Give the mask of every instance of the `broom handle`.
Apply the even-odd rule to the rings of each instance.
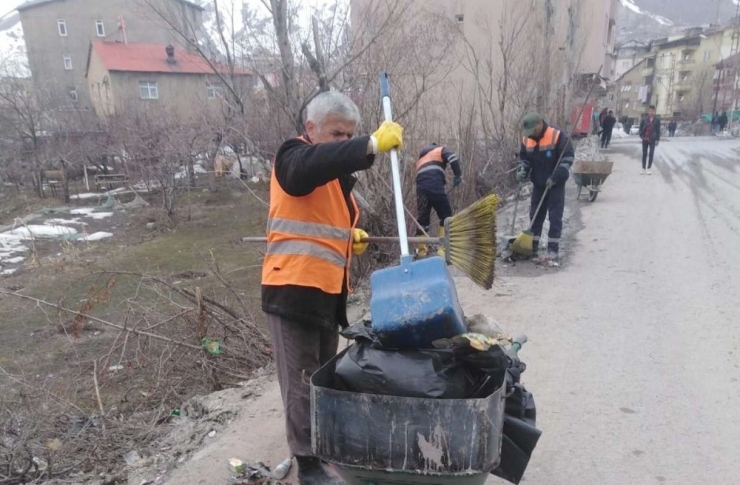
[[[392,149],[390,153],[394,196],[400,247],[402,260],[409,255],[409,248],[402,196],[398,153],[396,149]],[[390,87],[387,72],[380,73],[380,86],[384,116],[386,121],[392,121],[392,114],[390,98]]]
[[[599,69],[593,81],[590,86],[589,90],[585,99],[581,106],[580,111],[576,119],[576,124],[584,113],[586,105],[599,78],[603,68],[603,64]],[[537,217],[545,199],[550,187],[548,186],[544,191],[533,217],[532,217],[528,231],[531,232],[535,221]],[[558,168],[562,160],[565,151],[562,151],[559,157],[553,172]]]
[[[519,201],[519,198],[523,187],[523,183],[519,183],[519,187],[517,191],[515,201],[512,218],[512,222],[511,227],[510,234],[514,235],[515,233],[516,218]]]
[[[367,237],[360,240],[361,243],[373,243],[377,244],[396,243],[400,241],[400,237]],[[407,240],[412,243],[419,244],[435,244],[443,242],[444,238],[434,237],[408,237]],[[267,237],[263,236],[257,236],[255,237],[243,237],[241,242],[260,243],[267,243]]]

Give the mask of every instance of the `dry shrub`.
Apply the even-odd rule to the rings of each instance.
[[[68,308],[64,302],[54,303],[3,290],[4,295],[35,302],[38,306],[56,309],[59,322],[67,321],[63,328],[73,350],[67,365],[55,370],[53,380],[19,370],[12,374],[0,367],[0,434],[0,484],[43,482],[52,478],[75,481],[73,474],[114,472],[124,466],[123,456],[133,450],[145,450],[162,432],[161,427],[188,398],[233,386],[251,377],[253,371],[268,364],[272,358],[268,337],[242,296],[212,262],[210,274],[188,287],[157,277],[129,272],[109,272],[92,275],[95,280],[79,308]],[[106,331],[95,341],[82,333],[83,328],[91,323]]]

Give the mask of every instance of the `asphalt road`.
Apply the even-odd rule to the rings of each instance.
[[[652,176],[640,175],[641,144],[634,138],[616,141],[607,152],[615,168],[595,203],[570,201],[573,214],[564,267],[556,270],[538,270],[528,263],[506,269],[492,296],[461,280],[459,290],[466,313],[484,312],[498,319],[509,332],[525,331],[531,340],[520,354],[529,366],[523,381],[533,391],[538,407],[538,423],[544,432],[523,483],[555,485],[662,484],[730,484],[740,480],[740,274],[740,141],[705,138],[676,138],[664,141],[658,148]],[[491,484],[506,483],[492,478]]]
[[[596,202],[575,201],[573,182],[569,182],[564,266],[547,270],[525,263],[499,268],[499,278],[492,290],[484,293],[464,278],[458,278],[458,292],[466,314],[483,313],[494,317],[511,333],[525,332],[530,339],[520,354],[529,367],[522,379],[535,396],[538,408],[538,426],[544,431],[522,484],[563,485],[734,484],[740,481],[740,249],[740,141],[692,138],[666,140],[659,146],[652,176],[640,175],[640,143],[634,138],[616,141],[607,153],[616,165]],[[287,456],[278,387],[274,380],[253,400],[245,400],[238,418],[171,474],[167,483],[181,485],[225,483],[230,475],[225,460],[233,456],[274,466]],[[502,480],[491,478],[489,484],[504,484]]]

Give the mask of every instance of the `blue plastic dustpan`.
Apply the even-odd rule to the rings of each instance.
[[[387,348],[431,348],[433,340],[451,337],[466,331],[463,313],[459,303],[454,283],[444,260],[438,256],[412,262],[409,250],[401,188],[398,154],[394,148],[391,152],[391,160],[395,206],[401,250],[401,265],[376,271],[371,276],[371,304],[372,326],[381,343]],[[381,73],[380,81],[385,120],[392,121],[389,84],[387,73]]]

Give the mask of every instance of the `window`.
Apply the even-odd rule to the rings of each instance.
[[[66,54],[64,55],[63,56],[64,66],[65,70],[72,70],[73,66],[71,56],[72,55]]]
[[[630,105],[629,101],[628,103],[627,101],[624,106],[625,109],[629,109]]]
[[[70,88],[69,89],[69,95],[73,102],[77,102],[78,101],[78,97],[76,88],[72,87]]]
[[[711,59],[711,52],[709,51],[705,51],[704,53],[703,60],[706,61],[710,61]]]
[[[97,20],[96,23],[96,32],[98,37],[105,37],[105,31],[104,22],[101,20]]]
[[[67,30],[66,23],[64,19],[60,19],[57,21],[58,25],[58,31],[60,36],[66,36],[68,35]]]
[[[158,90],[157,83],[153,81],[139,81],[140,99],[158,99]]]
[[[223,97],[223,87],[218,85],[212,84],[211,82],[207,82],[207,99],[215,99]]]
[[[622,68],[625,69],[629,69],[630,67],[630,61],[623,61],[622,64]]]
[[[464,22],[464,14],[457,14],[456,13],[455,18],[456,23],[460,24]]]

